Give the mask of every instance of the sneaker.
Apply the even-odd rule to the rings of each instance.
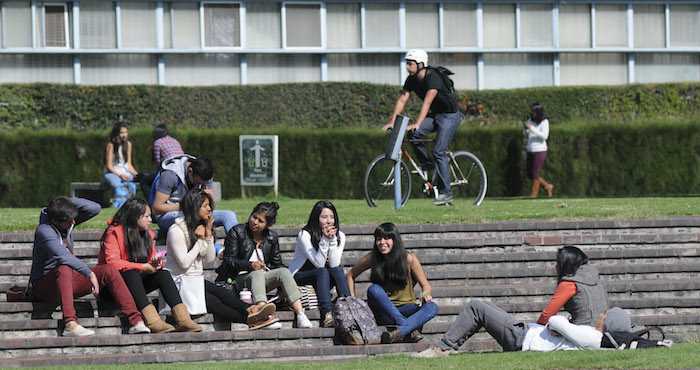
[[[405,341],[409,343],[417,343],[423,340],[424,338],[424,336],[417,330],[415,330],[411,332],[408,337],[405,338]]]
[[[258,306],[253,306],[249,307],[248,311],[247,324],[252,327],[263,321],[267,321],[270,316],[275,314],[276,310],[275,304],[271,303],[267,303],[258,309]],[[251,311],[255,311],[252,314]]]
[[[296,324],[296,328],[312,328],[312,324],[308,318],[305,314],[306,313],[299,313],[301,314],[297,314],[295,324]]]
[[[658,346],[663,347],[671,348],[673,345],[674,344],[673,340],[669,339],[663,339],[665,340],[658,341],[657,344]]]
[[[391,329],[391,330],[383,332],[381,336],[381,343],[384,344],[389,344],[402,342],[403,337],[401,335],[399,329]]]
[[[438,347],[433,346],[425,350],[418,353],[413,354],[412,357],[419,358],[434,358],[447,357],[454,351],[444,350]]]
[[[90,336],[95,335],[95,331],[85,328],[73,320],[72,322],[67,323],[65,328],[61,336],[68,337],[77,337]]]
[[[151,333],[150,329],[145,325],[143,321],[139,321],[136,325],[131,326],[128,331],[128,334],[147,334]]]
[[[320,323],[320,327],[325,328],[334,328],[335,326],[335,322],[333,316],[331,312],[327,312],[324,316]]]
[[[433,204],[438,206],[450,204],[453,200],[454,198],[452,194],[440,194],[434,201],[433,199]]]
[[[282,325],[281,322],[278,321],[262,328],[264,330],[277,330],[282,329]]]

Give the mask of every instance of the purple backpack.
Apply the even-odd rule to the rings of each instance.
[[[381,342],[381,331],[376,322],[373,314],[366,302],[356,297],[339,297],[333,308],[333,313],[335,321],[335,332],[334,343],[339,344],[352,345],[377,344]]]

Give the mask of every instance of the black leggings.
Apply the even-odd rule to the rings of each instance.
[[[205,280],[205,296],[207,311],[214,314],[215,318],[230,322],[241,323],[246,323],[248,314],[247,309],[249,305],[241,301],[238,294],[209,281]]]
[[[123,278],[134,299],[138,310],[142,310],[152,302],[148,299],[147,294],[157,289],[159,289],[167,304],[172,307],[182,303],[180,295],[169,271],[165,270],[159,270],[152,274],[143,274],[133,269],[121,272]]]

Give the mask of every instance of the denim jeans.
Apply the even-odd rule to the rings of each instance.
[[[338,297],[346,297],[350,295],[345,274],[342,267],[324,268],[317,268],[303,271],[299,271],[293,276],[298,285],[312,285],[315,290],[319,305],[319,309],[321,316],[321,320],[323,320],[324,315],[332,310],[331,301],[331,290],[335,285]]]
[[[367,302],[371,310],[372,310],[379,325],[397,325],[401,336],[406,336],[416,329],[422,329],[423,325],[436,316],[438,312],[438,307],[436,303],[432,302],[427,302],[420,306],[413,304],[407,304],[396,307],[390,299],[383,287],[377,284],[373,284],[368,288],[367,295]]]
[[[223,226],[226,232],[238,224],[235,212],[223,210],[213,210],[214,222],[214,227]],[[163,214],[159,217],[157,222],[161,233],[166,234],[170,227],[175,221],[178,218],[183,216],[182,212],[174,211]]]
[[[128,180],[124,180],[116,174],[109,172],[105,172],[104,177],[105,180],[110,186],[113,190],[113,200],[112,204],[115,208],[119,208],[129,199],[135,195],[137,187],[135,182],[132,182],[133,176]]]
[[[447,156],[448,146],[451,142],[457,129],[465,116],[460,112],[438,114],[433,117],[428,117],[422,121],[421,125],[410,137],[412,145],[415,149],[417,159],[424,170],[430,170],[436,167],[437,169],[436,184],[441,194],[447,195],[451,194],[451,177],[449,171],[449,157]],[[432,153],[434,159],[434,165],[429,156],[425,142],[415,140],[425,139],[428,134],[433,132],[437,133]]]

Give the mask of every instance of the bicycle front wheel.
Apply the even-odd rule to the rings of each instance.
[[[478,206],[482,203],[487,191],[487,176],[485,168],[479,159],[472,153],[465,151],[460,151],[452,153],[450,160],[450,172],[452,179],[451,183],[452,191],[456,199],[463,199],[472,201],[475,206]]]
[[[393,205],[394,195],[395,171],[395,162],[382,154],[375,158],[369,165],[366,172],[364,182],[364,188],[366,200],[370,207],[376,207],[382,205]],[[406,164],[400,160],[401,202],[402,207],[407,203],[411,190],[411,182],[410,173]]]

